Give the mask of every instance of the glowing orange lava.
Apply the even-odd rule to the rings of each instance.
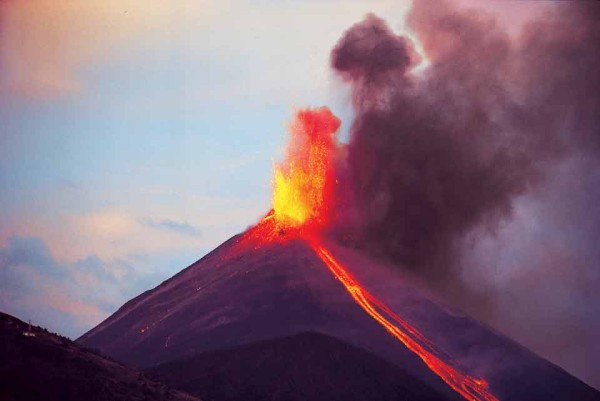
[[[327,107],[312,109],[305,109],[298,111],[290,127],[290,138],[284,162],[274,165],[272,210],[260,220],[258,224],[245,232],[238,242],[241,250],[250,246],[256,248],[265,244],[287,240],[300,236],[302,232],[316,231],[327,222],[334,182],[334,157],[337,146],[336,134],[341,122]]]
[[[273,205],[274,217],[279,224],[286,227],[309,226],[322,225],[327,216],[329,203],[328,198],[332,192],[333,161],[336,145],[335,135],[340,125],[340,120],[332,114],[327,107],[316,109],[300,110],[290,128],[291,138],[284,163],[275,166],[273,189]]]
[[[461,372],[440,359],[441,353],[435,350],[430,340],[392,311],[382,302],[366,290],[362,286],[327,249],[313,238],[310,243],[315,252],[327,266],[336,278],[343,284],[345,288],[358,305],[393,336],[421,358],[426,365],[455,391],[462,395],[465,399],[475,401],[499,401],[496,397],[489,392],[487,382],[482,379],[477,379]]]

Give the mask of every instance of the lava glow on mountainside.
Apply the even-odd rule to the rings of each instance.
[[[488,384],[485,380],[472,377],[458,370],[442,359],[451,360],[448,356],[437,350],[430,340],[364,288],[332,254],[323,244],[320,235],[321,230],[326,225],[330,212],[329,207],[335,181],[333,160],[337,145],[335,135],[341,121],[335,117],[328,108],[323,107],[318,109],[308,109],[299,111],[291,128],[291,141],[287,151],[285,163],[275,166],[273,195],[273,208],[258,224],[247,231],[241,239],[240,244],[259,246],[275,242],[299,239],[307,241],[316,254],[324,263],[336,279],[340,281],[353,300],[372,318],[424,362],[429,369],[437,375],[455,391],[467,400],[474,401],[497,401],[496,397],[489,392]]]
[[[366,290],[362,286],[332,254],[317,240],[311,240],[311,247],[339,281],[343,284],[345,288],[358,305],[394,337],[401,342],[410,350],[419,356],[427,366],[454,390],[468,400],[480,400],[493,401],[498,399],[488,391],[488,384],[485,380],[472,377],[459,371],[442,360],[441,355],[434,347],[430,340],[388,308],[385,304]]]

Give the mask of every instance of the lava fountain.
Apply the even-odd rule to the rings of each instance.
[[[250,243],[256,245],[289,239],[293,236],[308,235],[308,233],[319,232],[326,224],[329,218],[331,201],[335,185],[334,166],[334,159],[338,145],[336,135],[341,122],[327,107],[299,110],[290,126],[290,138],[283,163],[276,163],[274,167],[272,209],[257,225],[248,230],[242,239],[243,244]]]
[[[298,112],[295,120],[290,127],[291,137],[286,153],[286,162],[275,166],[273,188],[273,197],[272,204],[274,217],[279,224],[286,227],[309,227],[314,228],[324,225],[326,221],[334,182],[333,171],[333,156],[337,147],[336,134],[341,122],[328,108],[323,107],[315,110],[302,110]]]
[[[334,157],[338,148],[336,134],[341,122],[327,107],[300,110],[290,128],[291,140],[287,148],[285,162],[274,166],[272,210],[254,227],[247,232],[241,243],[253,242],[257,246],[277,241],[299,238],[308,242],[316,254],[324,263],[332,274],[342,285],[359,307],[396,339],[419,357],[431,371],[437,375],[450,387],[464,398],[471,401],[499,401],[490,391],[485,380],[472,377],[443,360],[452,360],[449,356],[437,349],[430,339],[394,312],[384,303],[368,291],[363,286],[349,271],[324,245],[320,235],[330,216],[330,210],[335,182]]]

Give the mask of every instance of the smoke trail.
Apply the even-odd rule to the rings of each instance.
[[[556,3],[542,18],[527,25],[518,37],[510,36],[493,17],[482,12],[456,10],[443,3],[416,2],[408,18],[409,26],[421,43],[430,65],[420,73],[411,72],[420,60],[409,39],[395,35],[382,20],[372,14],[346,31],[331,53],[331,67],[351,86],[355,117],[340,180],[337,227],[360,246],[381,257],[388,258],[429,278],[431,283],[445,290],[462,306],[495,325],[502,325],[509,333],[519,322],[506,318],[498,299],[506,287],[518,288],[510,279],[500,284],[494,274],[476,261],[495,262],[480,256],[483,249],[498,257],[496,267],[504,269],[499,257],[527,260],[538,267],[531,275],[552,274],[555,264],[534,256],[546,253],[543,231],[532,234],[540,241],[531,240],[529,249],[523,250],[516,238],[506,237],[506,226],[537,218],[536,223],[558,231],[563,227],[583,240],[577,243],[561,241],[569,255],[589,255],[585,262],[573,265],[567,276],[584,275],[591,280],[584,293],[578,284],[565,289],[562,296],[577,297],[583,304],[594,302],[589,288],[599,288],[600,253],[592,251],[600,239],[600,193],[595,188],[600,174],[583,170],[600,166],[600,28],[600,5],[596,3]],[[571,218],[587,217],[588,225],[548,223],[553,210],[569,211]],[[523,303],[543,303],[531,314],[553,307],[554,292],[549,288],[546,301],[532,300],[523,287],[516,297]],[[572,179],[579,183],[579,196],[565,190]],[[550,319],[560,320],[558,313],[578,313],[580,309],[549,313]],[[476,294],[480,303],[493,309],[476,309],[471,304]],[[514,209],[525,210],[530,204],[529,213],[515,215]],[[537,349],[548,355],[557,349]],[[543,194],[553,194],[545,201]]]

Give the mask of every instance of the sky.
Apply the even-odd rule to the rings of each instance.
[[[155,286],[203,256],[220,243],[257,221],[270,207],[272,165],[284,155],[288,124],[297,108],[327,105],[342,121],[342,139],[347,135],[352,116],[350,90],[329,68],[330,51],[345,31],[371,11],[384,19],[395,32],[410,35],[404,21],[410,1],[260,1],[60,0],[8,0],[0,3],[0,309],[75,339],[110,315],[127,300]],[[548,2],[521,3],[512,1],[478,4],[495,15],[510,33],[517,34],[524,23],[548,7]],[[500,233],[509,237],[514,229],[525,237],[536,228],[526,200],[516,210],[526,216]],[[527,333],[515,332],[516,338],[531,346]],[[476,4],[465,0],[456,2],[463,7]],[[481,247],[494,250],[494,242]],[[491,262],[480,256],[476,263]]]
[[[256,221],[270,206],[272,164],[281,158],[287,138],[287,125],[297,107],[329,105],[337,115],[349,118],[351,111],[345,91],[327,67],[331,46],[347,27],[371,10],[386,14],[399,26],[410,4],[343,2],[221,2],[183,1],[173,4],[160,1],[19,0],[0,3],[0,205],[0,309],[76,338],[137,294],[155,286]]]

